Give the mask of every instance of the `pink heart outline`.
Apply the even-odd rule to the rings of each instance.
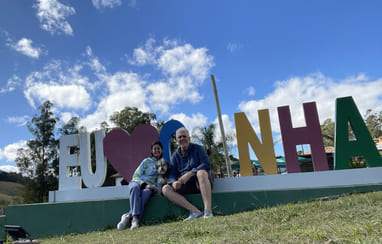
[[[103,140],[104,155],[116,171],[127,181],[131,181],[133,173],[142,161],[144,159],[151,156],[151,144],[159,139],[159,134],[156,128],[148,124],[142,124],[135,128],[131,135],[126,131],[122,129],[114,129],[107,134]]]

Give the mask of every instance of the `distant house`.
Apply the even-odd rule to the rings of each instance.
[[[304,152],[302,155],[298,155],[301,157],[306,158],[306,161],[300,161],[300,165],[302,173],[303,172],[309,172],[314,171],[311,156],[311,151],[306,151],[308,152]],[[327,146],[329,147],[325,147],[325,151],[327,160],[328,162],[329,170],[333,170],[334,166],[334,156],[335,148],[332,146]]]
[[[373,139],[374,143],[375,143],[378,150],[381,155],[382,155],[382,136],[381,136],[377,138],[375,138]]]
[[[334,153],[335,148],[332,146],[327,146],[329,147],[325,147],[325,153]],[[311,155],[311,151],[306,151],[308,152],[305,152],[301,155]]]

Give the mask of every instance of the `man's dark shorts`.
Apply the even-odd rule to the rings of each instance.
[[[198,180],[196,176],[197,175],[193,176],[188,180],[186,184],[182,185],[182,186],[179,190],[175,191],[182,195],[191,194],[195,194],[200,193],[200,189]],[[213,183],[213,181],[211,173],[210,172],[208,173],[209,177],[208,176],[211,185],[211,189],[212,189]]]

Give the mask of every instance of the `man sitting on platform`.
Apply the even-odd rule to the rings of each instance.
[[[190,142],[190,138],[188,130],[183,127],[176,130],[176,141],[178,145],[178,149],[173,153],[170,165],[169,184],[165,185],[162,190],[163,194],[172,202],[190,211],[190,215],[183,221],[191,220],[200,217],[209,218],[213,216],[211,208],[212,197],[211,196],[211,178],[210,171],[211,165],[208,157],[202,146]],[[183,195],[186,194],[193,194],[196,193],[201,193],[204,206],[204,212],[202,212],[188,201]]]

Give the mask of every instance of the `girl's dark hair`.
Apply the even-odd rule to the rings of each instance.
[[[163,146],[161,142],[159,141],[154,141],[151,146],[151,156],[153,157],[154,156],[152,152],[152,150],[155,145],[159,145],[161,147],[162,151],[161,156],[160,154],[160,159],[163,155]]]

